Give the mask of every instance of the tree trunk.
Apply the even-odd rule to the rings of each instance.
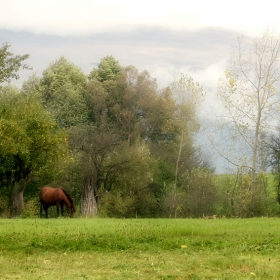
[[[256,173],[257,171],[260,172],[257,169],[258,156],[259,144],[259,136],[260,132],[261,116],[262,113],[261,108],[262,102],[260,102],[260,95],[258,90],[258,111],[255,129],[255,134],[253,148],[253,158],[251,174],[251,215],[254,216],[255,201],[256,183]]]
[[[9,196],[9,205],[10,217],[13,218],[20,216],[24,209],[24,204],[23,195],[24,189],[22,188],[20,188],[19,184],[14,184],[11,188]]]
[[[31,174],[29,174],[23,179],[22,179],[18,182],[13,183],[10,187],[9,190],[9,199],[8,206],[10,213],[10,217],[13,218],[17,217],[21,215],[24,209],[24,203],[23,194],[26,187],[29,182],[30,182],[31,178]]]
[[[86,217],[89,217],[96,216],[98,211],[97,206],[96,198],[94,192],[94,188],[90,184],[86,184],[83,190],[82,194],[81,207],[82,215]]]
[[[175,174],[175,178],[173,192],[171,204],[169,219],[170,218],[172,217],[172,213],[175,208],[176,208],[175,205],[177,201],[176,202],[177,186],[178,179],[179,165],[180,161],[182,152],[184,137],[184,132],[182,132],[180,140],[180,144],[177,158],[176,163]],[[176,210],[174,214],[175,215],[174,218],[176,218]]]

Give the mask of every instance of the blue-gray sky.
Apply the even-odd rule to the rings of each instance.
[[[119,61],[122,66],[133,65],[140,70],[147,69],[153,77],[157,79],[159,87],[168,86],[174,79],[178,79],[181,72],[191,76],[202,85],[206,93],[203,111],[208,118],[218,113],[220,108],[215,95],[218,80],[226,69],[232,46],[236,45],[238,36],[253,37],[258,36],[268,28],[280,32],[279,2],[275,0],[237,0],[233,1],[217,0],[174,0],[144,0],[140,1],[126,0],[39,0],[0,0],[0,44],[7,42],[11,43],[11,51],[17,54],[29,53],[30,57],[27,62],[39,76],[48,65],[63,55],[78,66],[87,74],[98,64],[101,58],[107,55],[112,55]],[[22,79],[16,83],[19,84],[32,73],[25,70],[20,73]]]

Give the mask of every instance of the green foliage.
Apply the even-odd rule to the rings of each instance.
[[[87,78],[81,69],[63,57],[52,63],[43,73],[42,78],[33,75],[23,83],[21,91],[11,86],[1,88],[0,95],[0,211],[4,217],[7,211],[4,198],[11,196],[11,189],[27,187],[25,191],[26,208],[21,217],[31,217],[35,214],[36,202],[39,189],[44,185],[50,182],[70,190],[84,215],[86,206],[106,217],[163,217],[168,216],[183,217],[200,217],[204,214],[209,215],[248,217],[253,215],[262,216],[279,215],[279,207],[275,199],[280,197],[275,184],[270,175],[252,172],[251,177],[241,168],[237,175],[223,176],[212,175],[214,167],[201,148],[194,146],[195,134],[200,127],[198,112],[204,96],[203,89],[190,77],[184,74],[167,88],[159,89],[156,81],[146,70],[141,72],[132,66],[122,68],[117,60],[111,56],[105,56]],[[0,82],[10,82],[12,78],[18,78],[17,70],[28,67],[23,63],[29,55],[14,55],[9,51],[10,45],[5,43],[0,50]],[[235,104],[237,111],[241,108],[239,103],[241,99],[228,100],[234,95],[242,94],[241,87],[241,76],[245,78],[237,66],[226,73],[225,79],[220,81],[220,92],[227,100],[226,104]],[[278,171],[279,152],[277,138],[273,138],[271,145],[271,155],[270,160],[274,162],[275,171]],[[272,86],[260,88],[260,92],[273,93],[270,97],[276,96],[273,81],[268,79]],[[255,152],[266,164],[266,149]],[[244,112],[254,105],[250,100],[255,98],[248,92],[249,103],[243,108]],[[246,71],[251,75],[252,64],[246,64]],[[245,133],[249,132],[248,127],[240,117]],[[266,32],[263,43],[270,38],[275,40]],[[279,48],[278,41],[271,44]],[[263,134],[258,137],[261,142],[264,138]],[[269,53],[269,49],[263,48],[264,53]],[[32,174],[32,181],[27,177]],[[69,154],[68,141],[71,149]],[[4,186],[9,186],[10,192]]]
[[[0,94],[0,173],[1,185],[9,188],[9,206],[12,216],[16,216],[22,213],[23,207],[23,192],[32,178],[31,175],[36,176],[45,165],[49,166],[53,165],[58,161],[66,157],[67,153],[67,136],[64,131],[60,130],[50,114],[45,110],[40,102],[35,95],[28,95],[10,87],[3,87]]]
[[[174,147],[176,157],[173,192],[172,198],[170,204],[170,217],[174,214],[176,218],[178,208],[182,213],[181,206],[178,206],[177,199],[177,191],[180,175],[184,173],[187,170],[191,170],[193,167],[193,163],[191,159],[195,157],[195,150],[193,146],[193,134],[198,130],[199,126],[197,119],[197,111],[200,105],[201,100],[203,96],[203,90],[198,83],[194,83],[193,79],[186,76],[187,75],[182,74],[180,80],[172,82],[171,89],[172,93],[176,101],[176,109],[174,113],[174,118],[176,121],[178,128],[178,132],[176,136],[176,141]]]
[[[109,81],[113,81],[117,79],[120,74],[121,70],[121,66],[120,66],[118,61],[112,56],[107,56],[103,58],[102,58],[99,64],[98,65],[98,69],[95,69],[89,74],[88,79],[91,80],[97,80],[101,82]]]
[[[8,50],[12,46],[8,43],[4,43],[0,49],[0,84],[4,82],[10,82],[12,78],[13,79],[18,79],[19,77],[17,74],[20,68],[27,69],[29,67],[25,64],[23,64],[23,61],[27,59],[29,56],[28,54],[22,55],[15,55]]]
[[[275,181],[277,181],[277,198],[279,205],[280,203],[280,142],[279,131],[277,132],[279,133],[270,135],[267,145],[268,150],[267,154],[269,166],[272,170],[272,172],[276,175],[275,177]]]
[[[25,96],[15,91],[12,93],[6,94],[10,89],[8,86],[8,89],[4,88],[1,93],[0,111],[1,115],[0,124],[0,159],[1,163],[0,174],[13,174],[14,180],[17,173],[20,172],[19,177],[24,175],[20,173],[30,166],[33,170],[40,167],[50,160],[54,160],[62,155],[64,148],[61,150],[66,144],[65,134],[61,131],[59,131],[56,124],[51,117],[39,103],[35,98]],[[23,163],[23,166],[18,165]]]
[[[174,193],[174,188],[171,184],[166,199],[166,207],[172,210],[174,217],[203,217],[203,215],[210,215],[217,214],[215,206],[216,206],[217,198],[216,190],[214,180],[215,176],[207,170],[199,168],[194,168],[191,170],[186,172],[180,176],[177,187]]]
[[[47,97],[46,99],[51,98],[53,93],[59,88],[64,85],[67,84],[73,85],[72,86],[75,91],[80,91],[85,89],[86,83],[86,77],[82,71],[77,66],[70,62],[63,56],[61,58],[50,64],[50,66],[43,72],[43,76],[41,82],[41,86],[43,87],[44,93]]]
[[[22,92],[27,95],[34,96],[34,95],[38,98],[40,98],[40,94],[41,90],[40,85],[40,78],[34,74],[27,79],[27,80],[23,82],[22,87]]]
[[[190,131],[195,131],[199,128],[199,124],[197,118],[197,113],[205,94],[202,87],[196,82],[194,82],[193,78],[188,76],[184,74],[181,74],[180,80],[176,80],[172,83],[171,88],[172,93],[177,103],[177,109],[176,116],[181,125],[181,129],[187,129]]]
[[[38,217],[39,209],[39,201],[37,197],[32,199],[31,199],[26,202],[24,210],[20,216],[22,218],[34,218]]]
[[[184,148],[191,150],[193,141],[192,137],[197,130],[198,132],[199,126],[198,115],[198,111],[201,105],[202,100],[204,97],[204,93],[202,88],[199,84],[194,82],[193,78],[187,76],[182,73],[180,79],[173,82],[171,86],[171,90],[175,100],[176,100],[176,108],[174,116],[176,120],[179,127],[178,139],[177,141],[180,146],[177,150],[182,149],[182,154],[184,149]],[[186,153],[192,153],[192,150]],[[181,159],[182,155],[179,156]]]
[[[155,160],[150,156],[148,147],[140,144],[129,147],[125,147],[112,159],[112,163],[106,165],[113,166],[115,162],[123,164],[118,169],[118,174],[114,176],[112,183],[111,181],[110,191],[104,195],[100,202],[101,210],[109,216],[126,217],[135,216],[150,216],[152,207],[156,202],[155,198],[149,188],[149,184],[152,184],[155,162]]]
[[[94,129],[77,129],[78,132],[73,134],[72,141],[74,147],[82,154],[80,165],[86,165],[83,182],[85,182],[84,191],[90,186],[90,192],[96,194],[96,200],[99,200],[99,194],[109,190],[102,198],[100,210],[107,215],[136,216],[159,216],[161,212],[161,203],[163,195],[159,198],[158,193],[162,193],[166,182],[157,180],[165,175],[160,175],[161,171],[155,171],[159,165],[157,161],[167,162],[167,168],[173,168],[178,129],[175,116],[176,105],[169,88],[158,92],[156,81],[147,71],[138,72],[133,66],[123,69],[116,80],[109,80],[102,82],[95,79],[89,82],[86,94],[86,98],[90,111]],[[133,167],[138,156],[134,156],[132,149],[142,149],[142,145],[150,153],[148,162],[152,159],[156,168],[147,168],[141,163],[137,171]],[[140,176],[148,180],[139,180],[139,169],[143,169]]]
[[[13,182],[31,173],[33,180],[29,184],[24,196],[28,206],[22,216],[31,217],[35,208],[33,199],[37,198],[39,189],[44,185],[51,182],[56,185],[66,187],[74,194],[76,203],[81,205],[81,213],[85,214],[86,204],[94,206],[94,199],[100,215],[111,217],[163,217],[167,216],[184,217],[200,217],[204,215],[239,216],[246,217],[250,215],[250,180],[243,174],[238,174],[237,178],[218,179],[211,172],[211,165],[200,148],[194,146],[195,133],[200,129],[197,114],[204,95],[202,88],[190,77],[183,75],[169,87],[159,90],[155,79],[146,71],[139,72],[134,66],[122,68],[112,56],[103,57],[97,69],[92,70],[88,82],[84,73],[76,66],[63,57],[52,63],[43,73],[43,78],[32,76],[22,85],[22,91],[12,87],[3,87],[1,91],[0,114],[0,160],[1,186],[5,185],[11,178]],[[255,194],[255,215],[278,215],[278,208],[275,204],[275,189],[273,183],[263,174],[256,178]],[[60,128],[67,128],[71,150],[71,158],[68,157],[68,135]]]
[[[134,201],[134,197],[122,191],[116,190],[109,191],[111,192],[105,194],[100,203],[99,215],[102,217],[112,217],[123,218],[129,215],[131,215],[131,207],[133,207]]]
[[[0,216],[1,218],[5,218],[9,217],[8,208],[7,209],[8,193],[8,189],[3,187],[4,186],[3,183],[5,182],[1,181],[0,184]]]
[[[216,199],[216,214],[224,215],[228,217],[251,217],[250,199],[251,195],[249,191],[250,183],[250,175],[215,175]],[[277,183],[275,180],[275,175],[271,174],[259,174],[256,178],[255,207],[255,215],[260,216],[266,216],[270,217],[279,215],[279,206],[277,203]]]
[[[54,117],[60,126],[60,127],[67,128],[87,122],[88,118],[88,110],[84,95],[87,81],[86,82],[86,77],[82,71],[78,67],[71,63],[63,57],[53,63],[43,72],[43,76],[40,82],[39,89],[41,92],[44,104]]]

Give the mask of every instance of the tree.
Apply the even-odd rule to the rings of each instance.
[[[193,145],[192,134],[199,129],[199,123],[197,119],[197,111],[200,105],[203,94],[203,89],[198,85],[200,84],[194,82],[192,78],[182,74],[180,79],[177,81],[175,80],[171,86],[171,89],[175,99],[177,102],[177,106],[175,114],[175,118],[177,122],[179,127],[178,139],[178,144],[176,162],[174,181],[173,196],[171,204],[170,215],[171,216],[174,209],[176,209],[176,195],[179,176],[180,169],[184,166],[186,167],[186,163],[195,155],[195,151]],[[183,169],[184,171],[187,169]]]
[[[15,88],[7,87],[3,87],[0,93],[0,177],[3,185],[9,186],[9,206],[11,217],[19,216],[24,209],[23,194],[25,189],[32,178],[32,173],[38,170],[51,162],[53,163],[58,159],[62,157],[66,154],[67,146],[67,141],[65,133],[59,129],[57,125],[51,117],[42,106],[34,97],[22,94]]]
[[[41,90],[40,87],[40,77],[36,76],[36,74],[32,74],[27,80],[23,82],[22,87],[22,92],[27,95],[35,95],[39,98]]]
[[[268,143],[267,144],[269,150],[268,154],[269,162],[269,166],[272,167],[272,171],[278,174],[280,174],[280,141],[279,132],[278,130],[278,134],[273,134],[271,135]]]
[[[139,72],[135,67],[131,66],[123,68],[117,67],[120,71],[115,72],[116,60],[107,57],[101,60],[98,69],[94,70],[86,89],[85,96],[89,111],[89,123],[72,129],[71,145],[77,156],[77,165],[83,167],[80,173],[80,182],[82,213],[86,216],[93,216],[97,214],[100,208],[100,202],[103,206],[102,211],[111,215],[114,211],[120,215],[130,216],[135,214],[156,216],[155,209],[161,211],[157,204],[164,200],[163,195],[166,189],[166,184],[174,181],[175,172],[170,172],[175,169],[178,150],[183,130],[184,134],[177,169],[177,175],[191,165],[193,161],[195,150],[193,146],[193,133],[198,128],[195,108],[198,108],[200,87],[189,78],[185,80],[185,86],[181,81],[181,91],[185,90],[185,101],[177,104],[171,89],[167,88],[160,91],[157,86],[156,80],[146,71]],[[140,177],[148,179],[139,181],[138,177],[128,170],[135,170],[135,163],[143,172],[137,171]],[[141,154],[137,152],[143,149],[150,152]],[[140,207],[141,203],[145,204],[145,210]],[[184,112],[186,119],[179,115]],[[144,161],[154,164],[145,165]],[[109,207],[105,211],[104,207]]]
[[[98,65],[98,69],[93,69],[89,75],[87,79],[91,80],[95,79],[101,82],[109,81],[113,81],[117,79],[121,71],[121,66],[120,66],[118,61],[112,56],[107,56],[103,58],[102,58],[99,64]]]
[[[65,58],[62,57],[53,63],[43,72],[43,76],[40,82],[39,89],[41,92],[44,104],[48,110],[54,115],[57,122],[63,128],[69,128],[76,125],[83,124],[88,120],[88,112],[84,94],[86,89],[87,82],[86,77],[80,68],[79,68]]]
[[[274,33],[271,33],[267,30],[262,37],[252,40],[252,44],[244,44],[244,39],[239,39],[237,47],[233,51],[230,62],[229,70],[225,74],[220,80],[218,86],[218,95],[224,108],[226,117],[223,120],[223,127],[227,129],[227,136],[238,150],[234,151],[235,158],[231,156],[224,156],[234,165],[250,173],[250,182],[247,190],[250,195],[251,212],[254,213],[254,208],[256,188],[256,175],[263,169],[260,150],[265,146],[265,137],[269,131],[277,121],[276,119],[279,115],[279,95],[278,91],[280,78],[279,49],[280,51],[280,36]]]
[[[268,150],[268,157],[269,165],[271,168],[273,173],[276,174],[277,180],[278,180],[277,189],[277,200],[280,205],[280,137],[279,130],[277,132],[279,133],[275,134],[271,134],[271,135],[267,144]]]
[[[15,55],[8,50],[12,46],[8,43],[4,43],[0,49],[0,84],[4,82],[10,82],[12,78],[18,79],[19,77],[17,73],[18,72],[20,68],[26,69],[30,69],[27,65],[23,63],[29,56],[28,54],[22,55]]]
[[[132,157],[127,156],[125,160],[118,155],[122,153],[133,153],[133,149],[137,150],[138,146],[145,145],[150,149],[150,143],[155,142],[168,141],[162,135],[170,133],[168,124],[171,114],[173,114],[172,110],[165,110],[169,106],[165,104],[168,100],[168,94],[159,96],[155,79],[151,78],[148,72],[144,71],[140,73],[132,66],[123,69],[116,79],[104,78],[103,82],[96,79],[90,80],[86,93],[86,98],[90,113],[92,124],[76,130],[73,146],[78,152],[82,161],[82,165],[89,167],[84,169],[84,183],[81,184],[82,202],[82,210],[85,215],[96,215],[98,207],[100,194],[109,190],[115,193],[117,184],[112,183],[118,179],[123,169],[132,165]],[[160,121],[156,121],[156,114],[162,117]]]

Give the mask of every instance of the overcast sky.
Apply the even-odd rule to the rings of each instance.
[[[241,32],[247,33],[247,35],[257,35],[268,25],[278,26],[280,22],[279,17],[279,1],[275,0],[236,0],[232,1],[218,0],[197,0],[193,1],[185,0],[145,0],[139,1],[127,0],[40,0],[1,0],[1,11],[0,24],[2,28],[17,30],[25,30],[38,33],[62,35],[87,35],[93,32],[102,32],[110,30],[118,31],[130,30],[138,26],[147,26],[145,27],[158,26],[180,30],[184,29],[194,31],[204,27],[224,28]]]
[[[153,77],[157,79],[159,87],[168,86],[174,79],[178,79],[181,72],[191,76],[202,85],[206,93],[205,112],[210,116],[220,111],[215,95],[216,87],[218,80],[226,69],[232,46],[236,45],[239,36],[252,37],[260,36],[267,28],[280,33],[280,19],[279,12],[280,2],[276,0],[236,0],[232,1],[222,0],[160,0],[144,0],[140,1],[128,0],[23,0],[0,0],[0,44],[7,42],[11,43],[11,51],[17,54],[29,53],[30,57],[27,62],[39,76],[50,63],[63,56],[78,66],[87,74],[98,64],[101,58],[107,55],[112,55],[120,62],[121,66],[133,65],[140,70],[147,69]],[[20,72],[21,78],[18,85],[30,75],[30,71]]]

